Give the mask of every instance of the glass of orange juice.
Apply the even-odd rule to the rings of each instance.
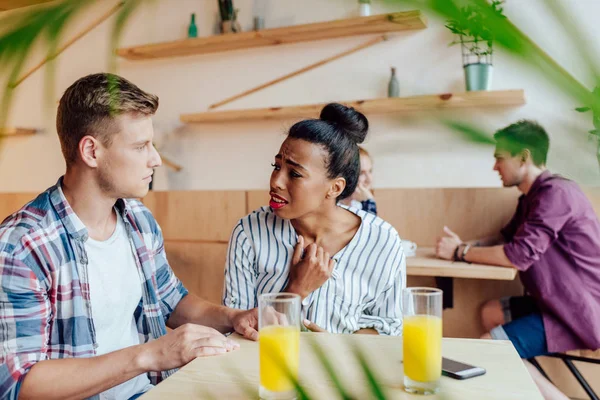
[[[403,349],[404,385],[407,392],[418,394],[433,394],[438,392],[441,373],[442,356],[441,352],[442,332],[442,291],[434,288],[416,287],[403,289]]]
[[[293,381],[298,379],[299,361],[300,322],[301,302],[299,295],[287,293],[273,293],[259,295],[259,328],[260,398],[266,400],[287,400],[296,398],[296,392]]]

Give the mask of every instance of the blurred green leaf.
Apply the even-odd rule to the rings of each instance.
[[[476,143],[484,144],[489,145],[495,145],[494,139],[487,133],[482,129],[478,128],[471,124],[465,122],[453,121],[447,121],[442,121],[442,123],[460,134],[469,141]]]
[[[334,384],[341,398],[345,400],[352,400],[352,397],[348,394],[344,388],[342,383],[333,366],[322,347],[317,342],[314,337],[311,337],[310,343],[313,351],[321,364]]]
[[[372,369],[369,365],[362,351],[357,344],[353,344],[352,349],[353,353],[359,364],[363,373],[367,379],[371,393],[374,399],[379,400],[386,400],[387,398],[384,392],[383,388]]]

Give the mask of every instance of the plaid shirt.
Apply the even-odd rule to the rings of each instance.
[[[94,357],[96,353],[97,344],[90,298],[85,243],[88,237],[87,230],[68,203],[61,188],[62,178],[57,183],[0,224],[0,339],[2,346],[0,353],[0,398],[17,399],[22,381],[35,362],[50,359]],[[141,344],[166,334],[166,321],[187,291],[173,273],[166,259],[161,230],[149,210],[140,201],[119,199],[115,205],[125,222],[130,242],[137,256],[136,260],[142,283],[142,299],[134,313]],[[150,381],[155,384],[173,373],[173,371],[149,372]]]

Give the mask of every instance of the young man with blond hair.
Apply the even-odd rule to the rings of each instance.
[[[256,341],[256,310],[242,311],[211,304],[189,293],[173,273],[166,259],[161,231],[149,210],[138,200],[147,194],[154,168],[161,166],[161,160],[152,143],[153,135],[152,118],[158,106],[158,99],[119,76],[101,73],[84,77],[67,89],[60,101],[57,118],[57,129],[66,165],[66,173],[57,183],[0,224],[0,374],[0,397],[12,399],[64,399],[69,398],[134,399],[196,357],[221,354],[235,349],[239,346],[221,333],[233,330]]]

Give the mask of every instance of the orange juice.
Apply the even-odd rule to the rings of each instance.
[[[288,368],[292,375],[297,379],[299,366],[299,345],[300,333],[298,327],[290,326],[274,326],[261,327],[259,339],[260,377],[261,386],[270,391],[275,392],[283,392],[294,390],[294,386],[285,371],[284,364]]]
[[[426,315],[404,316],[403,327],[403,343],[404,365],[404,374],[413,381],[424,382],[432,382],[438,380],[441,375],[441,363],[442,359],[441,350],[442,328],[442,319],[436,316]]]

